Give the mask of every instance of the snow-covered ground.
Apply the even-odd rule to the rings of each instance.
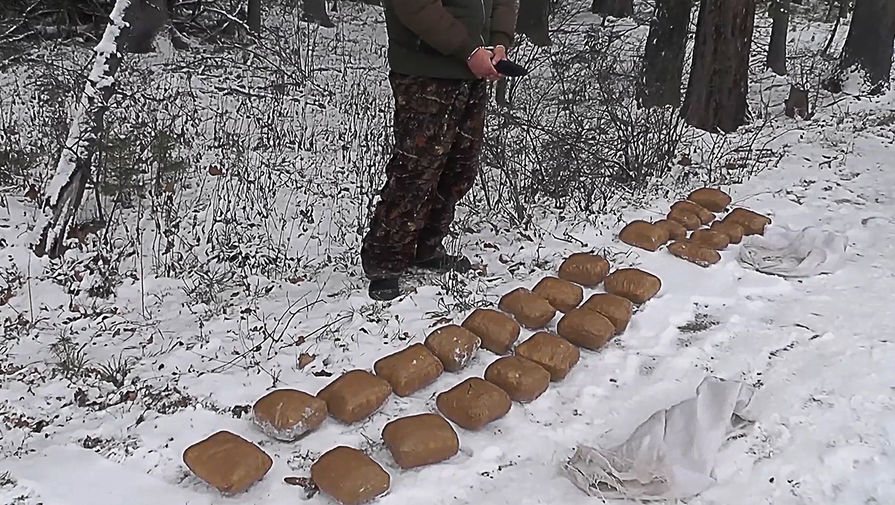
[[[74,270],[50,276],[53,265],[30,256],[23,242],[34,209],[24,199],[10,196],[0,222],[0,269],[21,276],[6,304],[0,305],[0,457],[0,503],[62,505],[296,503],[306,498],[303,489],[283,483],[284,476],[306,477],[315,458],[338,444],[365,449],[392,474],[392,488],[380,504],[429,503],[594,503],[563,476],[559,468],[578,444],[606,446],[621,440],[651,413],[687,398],[707,373],[754,385],[756,424],[723,448],[716,471],[718,484],[687,504],[895,504],[895,320],[890,297],[895,288],[895,170],[895,92],[876,99],[851,98],[825,107],[811,123],[774,118],[776,137],[766,148],[785,155],[779,165],[729,189],[735,203],[772,216],[776,225],[797,228],[812,225],[849,235],[848,264],[835,274],[801,280],[785,280],[744,269],[735,260],[738,246],[728,248],[720,265],[703,270],[662,252],[635,251],[617,241],[615,219],[547,220],[535,236],[492,226],[465,234],[463,244],[485,268],[468,278],[443,277],[392,304],[370,303],[358,267],[325,269],[319,278],[278,281],[253,276],[249,286],[218,293],[224,308],[212,310],[188,295],[184,278],[126,277],[108,299],[93,299],[64,289],[81,274],[74,259],[65,264]],[[381,429],[392,418],[434,410],[434,396],[470,376],[479,376],[497,357],[483,350],[461,374],[445,374],[431,386],[407,398],[392,396],[381,410],[359,425],[344,426],[329,418],[320,429],[297,443],[276,442],[255,429],[247,414],[253,402],[275,386],[316,392],[346,369],[370,368],[376,359],[421,340],[438,325],[461,322],[475,305],[493,306],[502,294],[553,273],[565,255],[581,251],[601,251],[617,266],[636,265],[661,277],[664,289],[638,311],[626,333],[600,352],[585,352],[569,376],[530,405],[515,404],[507,416],[474,433],[459,430],[462,452],[447,462],[411,471],[399,470],[381,443]],[[188,472],[181,459],[184,448],[223,428],[257,443],[275,460],[270,474],[244,494],[226,499]],[[625,210],[624,219],[659,218],[673,201],[657,197],[641,208]],[[329,503],[319,494],[305,503]]]

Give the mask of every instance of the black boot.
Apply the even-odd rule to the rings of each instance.
[[[402,294],[399,284],[399,278],[389,278],[385,279],[370,280],[369,295],[373,300],[382,301],[391,301],[398,297]]]
[[[452,255],[439,248],[433,254],[420,257],[418,256],[414,264],[418,268],[440,272],[454,271],[460,273],[467,273],[472,269],[472,265],[470,261],[467,257],[460,255]]]

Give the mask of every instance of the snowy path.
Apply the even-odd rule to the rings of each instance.
[[[285,475],[305,475],[314,456],[338,444],[373,447],[373,456],[392,473],[392,489],[380,504],[431,503],[543,504],[593,503],[560,474],[559,467],[578,444],[605,445],[619,441],[651,413],[689,396],[706,373],[748,382],[758,388],[754,403],[758,421],[753,429],[724,448],[718,468],[718,485],[687,503],[728,505],[737,503],[810,504],[895,504],[895,318],[890,297],[895,288],[895,172],[890,167],[892,141],[862,134],[845,162],[823,157],[815,145],[797,145],[778,170],[768,171],[732,191],[735,202],[773,216],[775,223],[796,227],[817,225],[850,235],[848,266],[836,274],[802,281],[786,281],[745,270],[735,262],[736,246],[725,252],[722,264],[704,270],[663,253],[634,253],[630,260],[663,278],[663,291],[637,314],[625,334],[600,353],[583,352],[581,361],[568,377],[529,406],[514,405],[509,414],[476,434],[460,430],[461,454],[445,463],[411,471],[399,471],[378,440],[384,423],[403,415],[434,409],[434,395],[473,375],[479,375],[497,357],[483,351],[468,369],[457,375],[446,374],[433,385],[409,398],[392,397],[384,408],[360,426],[344,427],[331,420],[303,441],[291,445],[266,439],[245,420],[206,408],[190,408],[144,417],[140,409],[73,414],[74,407],[54,399],[72,394],[59,381],[25,387],[6,380],[0,400],[17,407],[33,401],[36,410],[58,415],[44,433],[20,440],[33,453],[0,462],[0,474],[9,469],[19,486],[0,488],[0,501],[30,492],[27,503],[66,504],[141,503],[132,496],[162,498],[169,503],[296,503],[302,490],[282,484]],[[265,480],[237,498],[222,499],[183,469],[179,456],[185,447],[219,429],[229,429],[259,443],[276,461]],[[252,402],[268,388],[270,379],[258,373],[235,370],[225,374],[180,374],[178,388],[227,408]],[[222,320],[202,329],[203,344],[168,361],[153,361],[151,369],[214,369],[220,362],[198,358],[237,339]],[[409,343],[363,335],[348,337],[342,353],[326,364],[331,372],[371,365],[374,360]],[[409,332],[412,342],[421,340],[434,322],[421,315],[437,307],[424,291],[392,306],[380,324]],[[292,355],[280,353],[284,384],[314,392],[332,379],[312,376],[289,365]],[[78,446],[85,436],[99,435],[135,442],[129,450],[102,457]],[[172,329],[185,312],[159,301],[159,327]],[[318,307],[316,313],[329,322],[344,306]],[[611,237],[594,233],[593,244],[610,244]],[[531,286],[545,271],[517,283]],[[513,285],[494,286],[494,293],[507,292]],[[329,503],[319,495],[308,504]],[[33,342],[35,353],[48,342]],[[355,295],[346,304],[360,303]]]

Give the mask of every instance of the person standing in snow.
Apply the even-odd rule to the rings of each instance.
[[[388,40],[389,78],[395,101],[394,126],[395,148],[386,169],[387,181],[382,191],[361,250],[362,265],[370,283],[370,297],[379,300],[391,300],[400,295],[399,278],[410,266],[441,271],[467,271],[472,267],[468,258],[448,254],[443,245],[460,199],[471,189],[478,172],[478,162],[483,142],[484,118],[490,82],[502,77],[493,65],[505,58],[514,35],[517,14],[515,0],[384,0]]]

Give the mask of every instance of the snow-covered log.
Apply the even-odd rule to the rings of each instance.
[[[68,135],[62,150],[56,170],[48,185],[42,211],[35,228],[39,235],[34,244],[34,250],[39,255],[48,254],[54,258],[62,253],[67,230],[81,203],[86,185],[91,175],[91,166],[95,155],[97,142],[103,130],[103,119],[114,90],[115,75],[120,65],[123,46],[127,37],[125,15],[131,4],[131,0],[117,0],[110,16],[110,20],[102,38],[95,48],[94,62],[79,101],[73,111]]]

